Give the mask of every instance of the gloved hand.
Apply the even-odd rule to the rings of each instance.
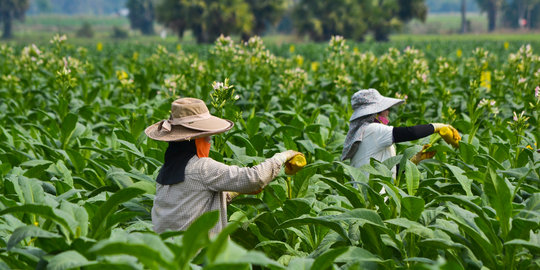
[[[293,175],[295,174],[305,166],[307,162],[303,154],[299,153],[294,156],[294,157],[290,159],[285,162],[285,173],[289,175]]]
[[[306,164],[305,158],[303,154],[299,152],[291,150],[289,150],[284,152],[275,154],[274,158],[278,159],[280,162],[285,163],[285,173],[289,175],[295,174],[297,172],[305,166]]]
[[[420,151],[414,156],[410,159],[413,163],[417,164],[421,161],[425,159],[429,159],[433,157],[436,153],[436,151],[425,151],[432,145],[428,144],[425,144],[422,149],[421,151]]]
[[[225,192],[226,198],[227,203],[230,203],[233,199],[239,195],[241,194],[237,192],[233,192],[229,191],[227,192]]]
[[[274,158],[276,158],[279,162],[283,164],[284,163],[288,160],[293,158],[296,155],[302,153],[292,150],[288,150],[280,153],[276,153],[273,157]]]
[[[435,132],[440,134],[441,137],[449,144],[456,148],[459,146],[459,141],[461,140],[461,136],[460,136],[458,131],[453,127],[451,125],[438,123],[432,123]]]

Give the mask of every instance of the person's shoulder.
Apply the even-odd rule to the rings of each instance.
[[[369,123],[366,127],[366,131],[371,132],[385,132],[392,131],[393,127],[379,123]]]
[[[208,157],[204,157],[200,158],[195,154],[189,161],[186,167],[186,172],[185,170],[186,175],[197,175],[205,177],[214,172],[219,171],[224,169],[227,165]]]
[[[227,165],[221,162],[215,160],[209,157],[205,157],[199,158],[199,157],[195,155],[189,162],[193,164],[192,165],[197,167],[202,166],[219,167],[223,166],[227,166]]]

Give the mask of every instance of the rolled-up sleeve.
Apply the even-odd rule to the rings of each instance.
[[[246,167],[230,166],[214,160],[210,158],[202,158],[197,162],[200,162],[199,171],[200,182],[212,191],[231,191],[243,193],[247,193],[259,190],[265,186],[279,174],[282,164],[277,158],[270,158],[266,160],[258,165],[251,167]]]

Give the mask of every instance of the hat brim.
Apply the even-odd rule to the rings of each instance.
[[[217,118],[210,121],[203,120],[198,122],[207,121],[202,125],[197,125],[194,127],[204,128],[207,130],[200,130],[189,128],[185,126],[179,125],[171,125],[171,131],[167,131],[159,128],[162,121],[156,123],[150,126],[145,129],[145,134],[150,138],[154,140],[169,142],[170,141],[182,141],[195,139],[209,136],[217,134],[223,133],[231,129],[235,125],[232,121],[215,117],[212,118]],[[208,125],[213,123],[217,125],[210,129]],[[215,120],[219,118],[219,123]],[[193,122],[192,124],[189,126],[193,126]]]
[[[362,108],[358,108],[358,109],[354,111],[349,121],[350,121],[369,115],[378,113],[386,110],[394,106],[404,103],[404,100],[400,99],[385,97],[381,100],[381,101],[375,104],[371,104]]]
[[[230,121],[213,116],[210,116],[210,118],[187,123],[180,124],[180,125],[190,129],[206,132],[214,132],[212,131],[227,129],[230,125]]]

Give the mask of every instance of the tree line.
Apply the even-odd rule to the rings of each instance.
[[[261,35],[269,28],[276,27],[279,23],[288,25],[297,35],[307,36],[314,41],[326,41],[333,35],[340,35],[351,40],[362,41],[367,33],[372,33],[377,42],[387,40],[390,33],[399,30],[404,24],[413,19],[425,20],[429,9],[426,0],[245,0],[123,0],[129,11],[128,17],[132,28],[148,35],[154,34],[154,23],[158,22],[175,32],[180,38],[189,29],[200,43],[212,42],[220,35],[238,35],[244,38],[254,35]],[[498,22],[502,22],[503,26],[515,28],[540,28],[540,0],[446,0],[440,1],[454,6],[460,1],[463,20],[463,31],[465,31],[465,13],[471,2],[488,14],[488,31],[496,30]],[[22,20],[29,7],[29,0],[0,0],[0,22],[3,26],[2,37],[9,38],[12,34],[12,25],[14,20]],[[78,7],[75,2],[89,2],[80,0],[34,0],[42,9],[52,9],[51,2],[57,8],[61,3],[63,8],[69,8],[74,10]],[[118,7],[118,1],[109,1],[99,0],[109,5],[100,9]]]
[[[262,35],[264,31],[280,22],[285,18],[291,22],[292,26],[299,35],[308,35],[312,41],[328,41],[332,35],[341,35],[348,39],[361,41],[367,33],[372,32],[376,40],[380,41],[387,40],[390,33],[401,28],[408,21],[415,18],[425,21],[427,13],[427,7],[424,0],[386,0],[382,1],[362,0],[334,0],[330,1],[310,0],[194,0],[127,0],[127,6],[131,12],[129,16],[132,28],[139,29],[146,34],[152,34],[151,24],[153,19],[171,29],[181,38],[186,30],[191,30],[199,43],[213,42],[219,35],[239,35],[244,39],[253,35]]]

